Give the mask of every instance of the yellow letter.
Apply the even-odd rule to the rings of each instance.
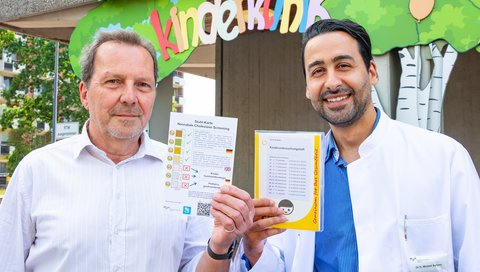
[[[180,50],[178,51],[183,52],[185,50],[189,49],[188,32],[188,27],[187,22],[190,18],[193,24],[192,29],[193,33],[192,34],[192,45],[193,47],[197,47],[199,38],[198,33],[198,17],[197,10],[193,7],[188,9],[186,13],[182,11],[179,12],[179,16],[180,24],[182,31],[182,37],[184,44],[184,50]]]
[[[179,52],[183,52],[184,51],[183,47],[184,48],[182,37],[182,35],[178,19],[177,14],[177,9],[175,6],[171,8],[170,12],[171,20],[172,18],[173,27],[175,34],[177,45]]]
[[[284,6],[282,16],[280,28],[280,33],[284,34],[288,32],[288,30],[293,33],[297,32],[298,29],[300,25],[303,14],[303,4],[302,0],[285,0],[284,2]],[[294,19],[291,24],[289,29],[288,29],[288,25],[290,20],[290,13],[291,7],[294,3],[296,6],[296,13]]]

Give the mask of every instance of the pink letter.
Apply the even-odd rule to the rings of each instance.
[[[161,50],[164,60],[168,60],[169,59],[169,55],[166,49],[166,48],[170,48],[176,54],[178,53],[178,49],[177,45],[168,41],[168,39],[172,25],[172,20],[168,19],[166,23],[166,29],[164,34],[163,31],[159,18],[159,15],[157,10],[153,10],[150,15],[152,26],[154,27]]]

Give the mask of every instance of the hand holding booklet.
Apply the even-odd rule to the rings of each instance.
[[[166,166],[166,175],[162,181],[164,186],[163,207],[166,211],[187,215],[200,216],[210,216],[210,204],[213,194],[219,191],[221,186],[225,184],[231,184],[232,180],[234,159],[234,151],[236,139],[237,119],[225,117],[193,115],[171,112],[168,141],[168,152]]]
[[[322,157],[320,148],[324,133],[307,132],[267,131],[255,131],[255,198],[269,198],[275,201],[278,207],[282,208],[288,221],[272,227],[317,231],[321,230],[322,222],[321,218],[322,204],[321,198],[323,189]]]

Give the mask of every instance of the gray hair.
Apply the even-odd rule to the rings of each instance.
[[[151,43],[147,40],[141,37],[140,35],[133,31],[123,30],[115,30],[113,31],[101,31],[96,34],[92,42],[83,48],[81,57],[80,61],[81,67],[81,78],[88,86],[92,77],[94,69],[94,62],[96,53],[99,47],[104,43],[111,41],[122,43],[135,46],[140,46],[144,48],[148,51],[152,58],[154,65],[154,74],[155,82],[157,82],[158,70],[158,65],[156,55],[156,51]]]

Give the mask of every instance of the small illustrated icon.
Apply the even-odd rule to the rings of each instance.
[[[189,187],[189,183],[187,182],[183,182],[182,181],[181,186],[183,189],[188,189]]]
[[[171,170],[172,169],[172,165],[170,164],[168,164],[167,167],[168,170]]]
[[[166,176],[168,178],[170,178],[171,177],[171,173],[167,173]]]
[[[184,206],[183,209],[183,214],[189,215],[190,213],[191,215],[191,207],[189,206]]]
[[[169,133],[170,135],[174,135],[175,133],[175,131],[174,130],[170,130]]]
[[[293,203],[289,200],[288,199],[284,199],[279,202],[278,207],[283,209],[284,215],[289,215],[293,212],[294,208],[294,207]]]
[[[164,183],[166,184],[165,185],[168,187],[172,186],[170,185],[172,184],[168,181]]]
[[[183,174],[182,177],[183,180],[190,180],[190,174]]]
[[[168,160],[170,161],[174,158],[172,156],[168,156],[167,159]]]
[[[182,171],[189,172],[190,170],[190,165],[183,165],[182,170]]]

